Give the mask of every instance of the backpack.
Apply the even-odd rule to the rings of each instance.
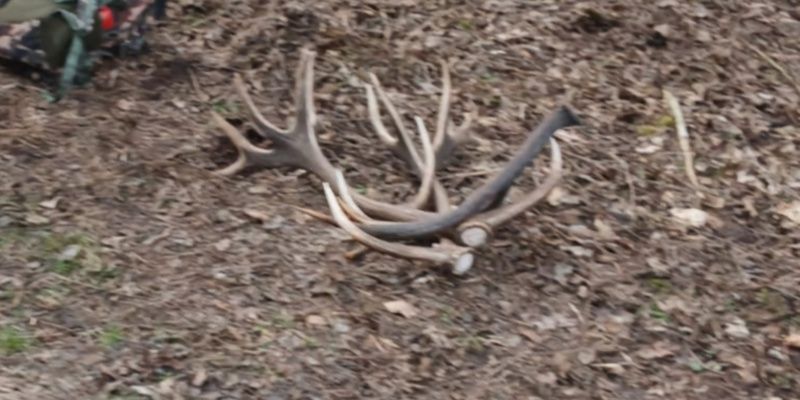
[[[0,0],[0,59],[15,65],[29,67],[49,73],[61,73],[54,101],[60,99],[72,86],[90,82],[94,59],[100,53],[137,53],[144,49],[144,35],[148,16],[152,15],[159,20],[165,16],[166,0]]]

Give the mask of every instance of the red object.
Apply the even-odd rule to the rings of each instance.
[[[102,6],[98,11],[102,29],[106,31],[112,30],[116,25],[115,17],[113,11],[107,6]]]

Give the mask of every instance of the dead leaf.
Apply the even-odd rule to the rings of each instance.
[[[626,372],[624,368],[621,364],[615,363],[601,363],[599,364],[593,364],[594,367],[600,368],[612,374],[618,375],[622,375]]]
[[[661,146],[654,144],[644,144],[646,145],[639,146],[635,148],[635,151],[640,154],[652,154],[656,153],[661,150]]]
[[[577,357],[579,362],[580,362],[585,365],[587,365],[593,362],[596,358],[596,351],[593,349],[589,349],[584,351],[579,352]]]
[[[536,375],[536,379],[540,384],[548,386],[551,386],[556,384],[558,379],[557,375],[552,372],[545,372],[547,373],[538,374]]]
[[[729,323],[725,324],[725,333],[732,337],[737,338],[745,338],[750,336],[750,332],[746,325],[745,321],[739,318],[735,318],[734,320]]]
[[[406,318],[411,318],[417,315],[418,313],[417,309],[409,303],[403,300],[396,300],[394,301],[388,301],[383,304],[388,311],[392,313],[401,315]]]
[[[800,224],[800,201],[794,201],[790,203],[784,203],[780,204],[777,208],[777,213],[782,216],[786,218],[790,221],[795,224]]]
[[[538,343],[542,340],[540,336],[534,331],[530,329],[524,328],[519,331],[519,334],[523,336],[529,340],[533,343]]]
[[[213,245],[214,246],[216,250],[221,252],[226,251],[231,247],[231,240],[229,239],[223,239]]]
[[[792,333],[787,336],[784,340],[785,345],[792,348],[799,349],[800,349],[800,333]]]
[[[47,209],[55,209],[60,201],[60,197],[57,197],[50,200],[43,201],[39,203],[40,206]]]
[[[672,30],[669,24],[660,24],[654,28],[654,30],[666,38],[670,37],[670,32],[671,34]]]
[[[270,220],[270,215],[263,211],[252,209],[245,209],[244,208],[243,213],[249,217],[260,221],[263,222]]]
[[[128,100],[122,99],[120,99],[116,104],[118,108],[124,111],[129,111],[133,108],[134,104],[133,102]]]
[[[45,225],[51,222],[49,219],[43,216],[36,214],[28,214],[25,219],[26,222],[32,225]]]
[[[572,369],[572,364],[569,357],[567,352],[558,352],[553,355],[551,360],[553,367],[555,367],[559,375],[564,375]]]
[[[675,221],[682,225],[696,228],[701,227],[707,224],[709,220],[709,214],[702,210],[694,208],[688,208],[682,209],[678,208],[670,209],[670,213],[674,218]]]
[[[594,226],[597,231],[600,238],[604,240],[608,240],[616,238],[616,234],[609,224],[601,219],[596,217],[594,220]]]
[[[752,371],[743,369],[738,369],[740,370],[736,370],[736,372],[745,384],[752,385],[760,383],[760,381],[758,378]]]
[[[206,381],[208,377],[206,369],[200,368],[194,375],[192,379],[192,385],[196,387],[199,387],[203,385]]]
[[[636,352],[636,355],[641,358],[647,360],[653,360],[668,357],[673,355],[675,350],[676,350],[676,346],[664,341],[658,341],[652,347],[643,348]]]
[[[571,253],[577,257],[584,257],[588,258],[594,256],[594,251],[590,249],[580,246],[561,246],[561,249],[567,251]]]
[[[269,187],[260,185],[256,185],[249,188],[248,187],[248,192],[252,194],[265,194],[270,192],[270,191]]]
[[[326,320],[322,317],[317,315],[310,315],[306,317],[306,322],[308,325],[317,326],[321,326],[326,324]]]

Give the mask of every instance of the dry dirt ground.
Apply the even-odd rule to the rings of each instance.
[[[800,14],[797,1],[512,1],[329,0],[316,2],[187,0],[171,2],[170,19],[150,36],[153,52],[140,58],[105,62],[93,83],[59,104],[48,103],[36,83],[2,71],[0,76],[0,399],[340,399],[363,398],[488,399],[796,399],[800,397],[800,156]],[[245,116],[231,85],[233,73],[243,73],[265,115],[281,123],[291,114],[295,65],[304,45],[317,50],[316,89],[320,144],[351,181],[373,196],[400,202],[413,190],[414,179],[369,130],[362,81],[374,71],[404,113],[420,115],[433,127],[439,92],[439,58],[453,60],[454,111],[477,110],[476,139],[441,176],[453,196],[464,196],[503,163],[545,114],[568,101],[584,122],[558,134],[567,168],[563,184],[544,202],[504,227],[469,275],[455,276],[427,265],[373,253],[351,261],[343,256],[355,246],[341,230],[298,213],[293,204],[327,211],[317,177],[285,168],[221,178],[210,172],[233,160],[235,151],[208,119],[213,108],[238,125]],[[686,118],[699,186],[691,186],[671,113],[662,98],[662,88],[676,94]],[[542,177],[549,157],[546,149],[511,194],[532,188]],[[411,306],[404,315],[386,310],[392,300]]]

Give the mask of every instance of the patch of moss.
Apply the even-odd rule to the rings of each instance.
[[[649,289],[656,294],[663,295],[671,293],[673,288],[671,283],[669,279],[657,277],[649,278],[646,282]]]
[[[124,341],[125,336],[123,331],[119,327],[115,326],[109,326],[104,329],[100,334],[99,339],[100,343],[105,347],[109,348],[113,348],[117,346]]]
[[[23,352],[30,348],[31,342],[23,330],[8,326],[0,329],[0,354],[6,355],[10,355]]]
[[[665,322],[669,322],[669,314],[665,311],[660,308],[657,304],[653,303],[650,307],[649,312],[649,316],[654,319]]]
[[[458,27],[463,30],[470,31],[474,29],[474,25],[473,22],[467,19],[460,19],[457,23]]]

